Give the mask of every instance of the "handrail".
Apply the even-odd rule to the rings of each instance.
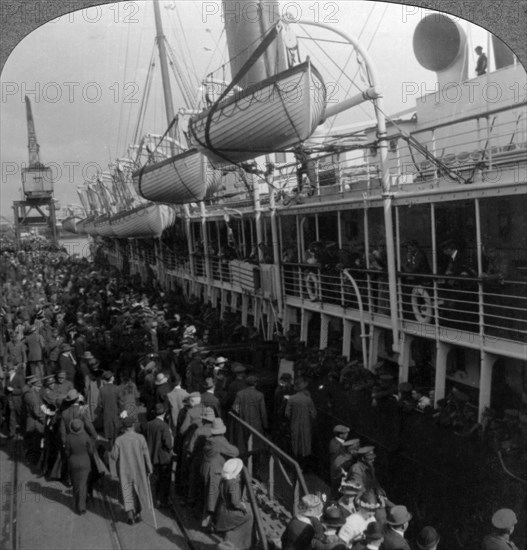
[[[244,465],[242,470],[243,476],[247,490],[249,500],[251,507],[253,511],[253,515],[256,523],[256,527],[261,541],[263,550],[268,550],[268,543],[266,535],[265,537],[265,532],[261,515],[251,483],[252,478],[247,469],[245,465]]]
[[[289,463],[295,470],[296,475],[304,494],[308,494],[309,492],[301,469],[297,461],[296,461],[265,436],[235,414],[231,411],[229,411],[228,415],[245,428],[254,436],[258,438],[271,448],[275,454],[279,455],[284,461]]]
[[[367,336],[365,328],[363,307],[361,294],[357,284],[355,280],[347,268],[342,271],[346,276],[352,285],[355,291],[359,308],[360,316],[361,335],[362,344],[363,360],[363,364],[365,368],[369,368],[368,359],[367,344],[366,340]]]

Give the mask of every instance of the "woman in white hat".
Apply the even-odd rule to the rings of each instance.
[[[223,537],[224,541],[231,543],[240,550],[249,550],[253,547],[252,542],[252,535],[253,517],[248,503],[242,499],[241,474],[243,467],[243,463],[241,459],[237,458],[233,458],[226,461],[223,467],[219,492],[219,496],[215,519],[216,529]]]

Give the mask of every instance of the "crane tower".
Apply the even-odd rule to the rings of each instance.
[[[52,171],[50,167],[46,167],[40,160],[40,147],[37,140],[30,100],[25,95],[26,115],[28,134],[28,145],[29,161],[28,166],[22,169],[22,187],[24,199],[19,201],[15,201],[13,205],[17,246],[19,247],[23,233],[29,233],[43,227],[48,230],[46,236],[53,244],[57,245],[56,209],[53,195],[54,189]]]

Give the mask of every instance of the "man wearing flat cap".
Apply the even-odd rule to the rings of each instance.
[[[384,532],[383,550],[412,550],[404,535],[412,518],[412,514],[408,512],[407,507],[400,505],[396,505],[389,509],[386,516],[386,526]]]
[[[329,446],[329,460],[331,464],[336,457],[344,451],[344,447],[343,444],[350,432],[350,428],[342,425],[338,425],[333,428],[333,437],[330,441]]]
[[[513,510],[504,508],[494,513],[491,519],[492,529],[491,533],[484,538],[482,544],[482,550],[519,550],[515,544],[510,538],[514,530],[517,523],[517,517]]]

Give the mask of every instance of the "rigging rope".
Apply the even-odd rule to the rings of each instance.
[[[130,38],[130,24],[127,27],[127,34],[125,54],[125,62],[123,68],[123,73],[122,82],[125,83],[126,81],[126,73],[128,65],[129,46]],[[124,101],[121,101],[119,113],[118,135],[117,138],[117,151],[121,150],[120,148],[121,142],[120,144],[121,136],[121,124],[123,117]]]

